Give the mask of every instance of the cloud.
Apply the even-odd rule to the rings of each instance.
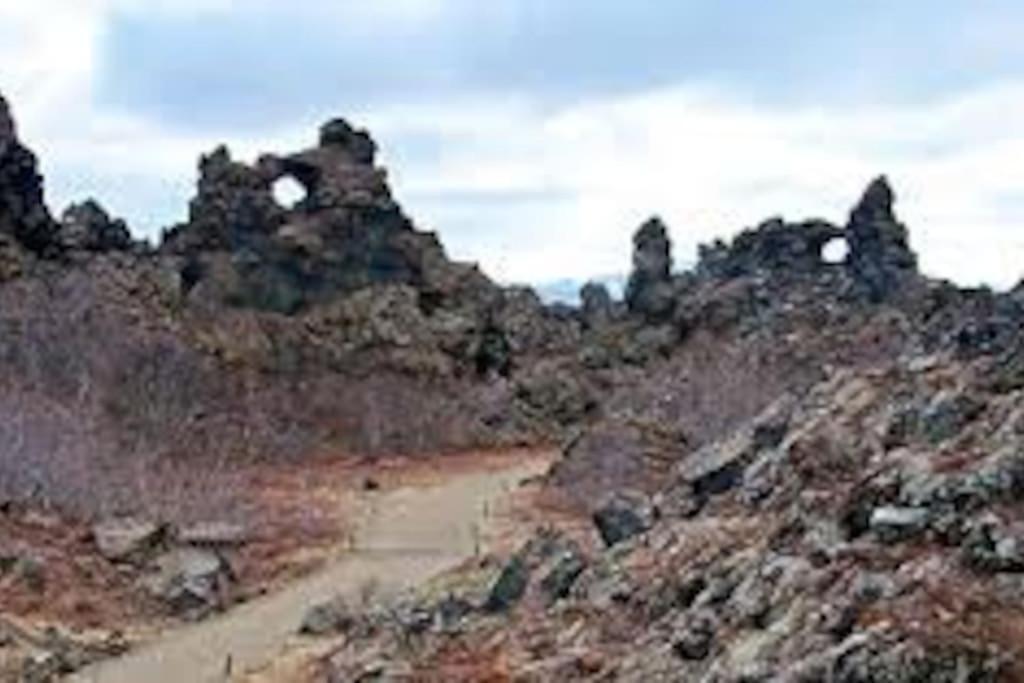
[[[532,281],[624,271],[628,266],[629,233],[650,213],[660,213],[671,225],[680,264],[694,261],[697,243],[728,234],[779,213],[793,219],[819,215],[841,223],[869,179],[883,171],[892,177],[900,194],[899,211],[912,230],[912,239],[929,271],[968,283],[1013,284],[1019,276],[1024,244],[1016,235],[1024,222],[1018,181],[1011,171],[1024,149],[1024,122],[1004,115],[1024,108],[1024,81],[977,90],[931,104],[850,108],[770,108],[754,106],[718,91],[676,87],[555,110],[521,108],[469,116],[461,130],[444,130],[447,152],[439,164],[406,159],[396,180],[413,214],[432,224],[476,227],[444,232],[455,252],[483,260],[507,280]],[[477,192],[482,198],[504,191],[552,199],[525,207],[504,201],[459,200],[456,194],[437,204],[427,196],[441,188]],[[399,142],[402,137],[401,117],[378,112],[381,132]],[[506,238],[501,242],[480,237],[493,232]],[[413,116],[416,131],[428,117]]]
[[[1019,75],[1024,46],[1008,28],[1024,22],[1024,6],[1012,0],[990,0],[983,9],[956,0],[852,1],[785,0],[768,5],[750,0],[732,2],[639,0],[627,3],[586,0],[510,0],[496,4],[471,0],[412,0],[368,3],[357,0],[296,5],[260,1],[168,16],[123,8],[113,15],[101,54],[104,71],[97,94],[106,105],[132,109],[173,127],[276,128],[297,115],[399,103],[414,104],[457,98],[518,94],[556,108],[673,86],[718,84],[762,105],[848,105],[867,100],[904,103]]]
[[[315,3],[288,7],[266,0],[237,3],[226,0],[47,0],[0,6],[0,62],[0,88],[13,100],[23,136],[41,154],[54,207],[93,194],[146,235],[185,217],[198,155],[224,140],[242,158],[307,146],[321,120],[343,113],[375,131],[399,197],[421,226],[439,231],[451,252],[509,281],[536,282],[625,272],[632,229],[653,212],[670,222],[680,264],[692,263],[698,242],[734,233],[778,212],[794,219],[816,214],[840,222],[869,178],[886,171],[896,183],[903,215],[927,271],[968,283],[1012,284],[1021,273],[1024,196],[1014,173],[1024,148],[1024,121],[1007,113],[1024,110],[1024,47],[1008,27],[1024,14],[1017,4],[995,0],[979,13],[952,2],[918,3],[810,3],[747,4],[749,22],[726,16],[723,3],[643,0],[631,4],[527,0],[484,6],[464,0]]]

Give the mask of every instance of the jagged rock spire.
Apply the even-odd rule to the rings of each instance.
[[[883,221],[896,222],[893,208],[895,201],[895,195],[886,176],[882,175],[872,180],[864,192],[860,200],[851,213],[851,224],[865,224],[877,221]]]
[[[906,277],[917,273],[917,257],[909,247],[907,228],[897,220],[894,210],[896,197],[887,178],[881,175],[870,183],[858,203],[851,212],[845,235],[850,249],[847,261],[853,277],[864,287],[870,299],[880,300],[888,297],[895,292]]]
[[[653,217],[643,224],[634,235],[633,269],[626,287],[625,298],[630,311],[652,319],[664,317],[670,314],[673,305],[671,271],[672,267],[671,244],[666,227],[659,217]]]
[[[18,141],[15,123],[6,101],[0,93],[0,232],[14,237],[21,245],[34,252],[43,253],[53,249],[58,228],[49,213],[43,201],[43,180],[37,170],[37,161],[35,155]]]

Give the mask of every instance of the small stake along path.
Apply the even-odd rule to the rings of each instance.
[[[544,472],[551,462],[551,455],[535,454],[522,458],[510,458],[507,467],[456,473],[434,484],[404,487],[374,495],[372,510],[355,534],[355,549],[312,576],[296,582],[275,593],[254,600],[207,621],[173,630],[123,657],[98,664],[71,677],[75,683],[200,683],[229,680],[231,676],[268,666],[296,632],[307,609],[336,596],[357,594],[360,588],[372,583],[384,591],[400,590],[423,581],[475,554],[488,523],[488,510],[523,481]]]

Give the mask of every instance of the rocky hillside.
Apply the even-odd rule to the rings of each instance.
[[[1024,378],[1021,294],[962,289],[921,274],[887,179],[872,181],[844,224],[774,219],[701,249],[695,269],[675,272],[666,227],[653,217],[633,237],[633,266],[623,302],[598,285],[584,286],[581,307],[545,306],[531,290],[497,286],[474,266],[450,261],[436,236],[417,229],[393,198],[370,136],[339,119],[323,125],[316,148],[243,164],[222,147],[203,157],[188,222],[169,228],[158,245],[135,242],[126,225],[89,200],[52,217],[32,153],[20,142],[6,104],[0,102],[0,504],[41,505],[88,519],[160,499],[159,480],[141,484],[133,470],[198,472],[211,464],[303,458],[324,451],[431,454],[473,446],[560,443],[565,453],[544,486],[594,520],[588,534],[546,529],[482,583],[380,612],[343,614],[336,624],[347,644],[323,665],[333,681],[420,671],[450,672],[444,680],[943,681],[1020,680],[1024,562],[1020,409]],[[275,202],[273,186],[284,177],[300,182],[306,196],[292,207]],[[839,240],[848,248],[841,263],[824,259],[826,244]]]

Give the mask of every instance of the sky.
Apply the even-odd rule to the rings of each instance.
[[[0,0],[0,88],[14,107],[21,136],[39,155],[55,213],[72,201],[94,196],[144,237],[185,218],[200,155],[224,141],[240,159],[309,147],[321,122],[339,115],[373,131],[398,198],[420,227],[438,231],[452,256],[479,263],[502,282],[540,283],[621,274],[629,269],[631,232],[654,213],[671,227],[677,265],[693,264],[698,243],[729,236],[770,217],[844,219],[870,178],[885,172],[891,180],[924,271],[968,285],[1013,286],[1024,274],[1024,6],[1019,0],[773,0],[306,0]]]

